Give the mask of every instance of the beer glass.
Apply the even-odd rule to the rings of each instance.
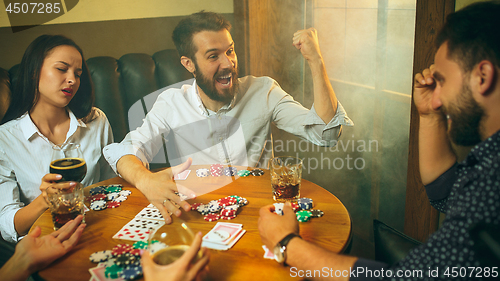
[[[67,181],[71,181],[80,182],[85,176],[87,171],[87,167],[79,144],[71,143],[67,143],[62,145],[54,145],[52,152],[52,159],[50,165],[50,173],[53,173],[62,175],[62,179],[58,182]]]
[[[174,262],[182,256],[190,247],[194,239],[194,235],[192,231],[186,223],[181,221],[182,222],[166,225],[164,225],[157,230],[150,233],[148,241],[148,250],[152,256],[154,262],[160,265],[167,265]],[[194,263],[203,256],[200,251],[198,254],[192,261]]]

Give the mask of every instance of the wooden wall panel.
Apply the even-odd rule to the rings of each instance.
[[[405,225],[404,229],[406,234],[418,240],[423,241],[427,239],[430,234],[437,230],[439,213],[430,204],[420,177],[419,170],[418,147],[418,138],[419,116],[416,108],[412,100],[411,112],[409,150],[407,183],[405,213]],[[433,64],[435,51],[434,41],[440,28],[445,21],[446,15],[454,11],[455,0],[441,0],[435,1],[421,0],[417,0],[416,13],[416,21],[413,76]]]

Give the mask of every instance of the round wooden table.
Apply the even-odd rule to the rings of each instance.
[[[249,204],[239,209],[236,218],[227,222],[242,224],[246,232],[232,248],[226,251],[211,250],[210,271],[209,275],[212,280],[278,280],[297,279],[290,277],[290,268],[279,265],[276,261],[263,258],[264,252],[257,225],[259,210],[262,206],[273,204],[269,173],[266,169],[264,176],[253,176],[234,178],[225,176],[200,178],[195,175],[197,167],[190,167],[191,172],[186,180],[176,182],[200,193],[214,190],[187,201],[204,203],[230,195],[237,195],[248,199]],[[90,188],[100,185],[122,184],[124,189],[129,189],[133,193],[118,208],[86,212],[85,218],[87,225],[79,242],[72,251],[45,269],[39,272],[39,276],[46,280],[90,280],[89,269],[97,265],[89,261],[89,257],[93,252],[111,249],[118,244],[133,244],[135,241],[118,240],[111,237],[150,203],[141,192],[119,177],[95,184],[86,188],[86,197]],[[341,253],[347,246],[351,236],[351,220],[348,212],[340,200],[323,188],[306,180],[302,180],[300,196],[314,199],[314,208],[324,211],[324,217],[314,218],[308,222],[300,223],[300,233],[303,238],[331,251]],[[202,215],[195,211],[183,212],[181,219],[187,222],[193,231],[205,234],[217,223],[205,221]],[[46,211],[34,224],[42,227],[42,235],[51,234],[53,227],[50,211]],[[179,219],[174,218],[173,224],[179,223]],[[247,167],[236,167],[239,169]]]

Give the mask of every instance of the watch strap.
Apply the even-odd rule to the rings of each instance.
[[[278,245],[281,250],[283,255],[283,259],[282,264],[286,266],[287,253],[286,255],[286,253],[287,247],[286,247],[290,240],[296,237],[302,238],[301,237],[301,236],[297,234],[293,233],[290,233],[281,240],[280,241],[278,244]]]

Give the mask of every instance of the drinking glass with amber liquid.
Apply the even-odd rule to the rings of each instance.
[[[295,202],[300,196],[300,189],[302,174],[302,167],[303,163],[301,159],[289,156],[283,156],[269,159],[269,165],[271,181],[271,185],[273,194],[273,199],[278,202]]]
[[[80,182],[85,176],[87,171],[87,167],[79,144],[68,143],[66,144],[53,146],[52,157],[50,165],[50,173],[59,174],[63,177],[57,182],[66,182],[71,181],[76,183],[75,187],[63,190],[59,190],[55,193],[48,193],[49,206],[52,216],[53,223],[56,230],[63,226],[64,224],[80,215],[84,215],[84,199],[83,186]]]
[[[148,250],[152,256],[154,262],[160,265],[167,265],[173,263],[183,255],[190,247],[194,238],[193,232],[185,222],[180,221],[168,225],[164,225],[154,232],[154,230],[150,232],[148,242]],[[202,257],[201,250],[196,257],[192,261],[193,264]]]

